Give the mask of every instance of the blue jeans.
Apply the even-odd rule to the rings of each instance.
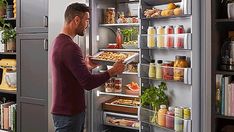
[[[55,132],[83,132],[85,119],[85,112],[82,112],[77,115],[71,116],[55,115],[53,113],[53,118],[55,130]]]

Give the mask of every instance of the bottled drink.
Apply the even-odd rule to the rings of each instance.
[[[120,30],[120,28],[118,28],[116,34],[116,43],[118,48],[122,48],[123,41],[122,34]]]
[[[148,32],[147,37],[147,44],[148,48],[152,48],[155,47],[155,31],[154,27],[148,27],[148,31],[146,32]]]
[[[160,108],[158,112],[158,124],[161,126],[165,127],[166,125],[166,114],[167,112],[166,105],[160,105]]]
[[[149,67],[149,68],[148,76],[151,78],[155,78],[156,77],[155,73],[156,74],[155,64],[155,60],[151,60]]]

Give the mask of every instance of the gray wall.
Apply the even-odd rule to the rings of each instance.
[[[68,4],[75,2],[78,2],[77,0],[49,0],[49,17],[48,35],[49,45],[49,49],[50,51],[50,46],[54,38],[61,32],[64,20],[64,12]],[[49,64],[48,76],[49,80],[48,85],[48,112],[49,116],[48,121],[49,125],[48,126],[48,132],[50,132],[54,131],[52,119],[50,112],[51,108],[51,101],[52,97],[51,86],[51,79],[50,66]],[[85,1],[85,0],[79,0],[79,2],[86,2]],[[74,39],[77,41],[78,38]]]

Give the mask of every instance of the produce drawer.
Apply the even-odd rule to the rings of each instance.
[[[115,97],[107,101],[102,104],[103,110],[117,112],[125,113],[129,114],[133,114],[137,115],[139,106],[139,98],[135,98],[119,97]],[[115,102],[119,101],[119,100],[123,101],[122,103],[116,104]],[[132,102],[128,101],[131,100],[132,100]]]
[[[106,125],[116,127],[128,129],[138,130],[140,126],[138,118],[138,116],[132,115],[124,114],[109,112],[104,112],[103,117],[105,126]]]

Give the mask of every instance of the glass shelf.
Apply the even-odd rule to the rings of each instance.
[[[122,27],[129,26],[131,27],[132,26],[140,26],[140,24],[138,23],[118,23],[120,24],[117,23],[115,24],[99,24],[100,27],[117,27],[124,26]]]
[[[166,118],[166,116],[172,120],[173,120],[173,123],[175,122],[174,121],[179,122],[177,123],[182,125],[177,125],[176,129],[175,126],[175,124],[171,125],[170,127],[172,128],[167,128],[166,126],[162,126],[157,123],[158,119],[157,120],[158,116],[158,112],[156,112],[152,110],[141,107],[140,110],[140,121],[147,124],[163,129],[168,130],[166,131],[176,132],[176,130],[179,131],[191,131],[192,121],[193,120],[186,120],[182,118],[173,116],[166,115],[162,115],[163,118]]]
[[[190,85],[192,84],[192,68],[183,68],[173,67],[169,67],[161,66],[162,72],[162,79],[158,79],[154,78],[148,76],[149,66],[149,64],[139,64],[140,69],[140,73],[139,77],[145,79],[153,80],[158,81],[162,81],[177,82],[181,82],[185,84]],[[180,73],[181,74],[180,78],[177,78],[177,80],[174,80],[174,72]]]
[[[112,51],[125,52],[139,52],[141,50],[137,49],[100,49],[100,51]]]
[[[141,37],[140,41],[140,48],[145,49],[153,49],[172,50],[170,49],[177,50],[191,50],[192,48],[192,34],[190,33],[187,33],[183,34],[176,34],[158,35],[152,35],[152,36],[145,34],[143,34],[139,37]],[[151,47],[148,47],[147,45],[147,41],[148,37],[152,37],[153,38],[155,42],[155,46]]]
[[[139,98],[139,95],[131,95],[123,93],[113,93],[105,92],[97,91],[97,96],[104,95],[115,96],[126,97]]]

